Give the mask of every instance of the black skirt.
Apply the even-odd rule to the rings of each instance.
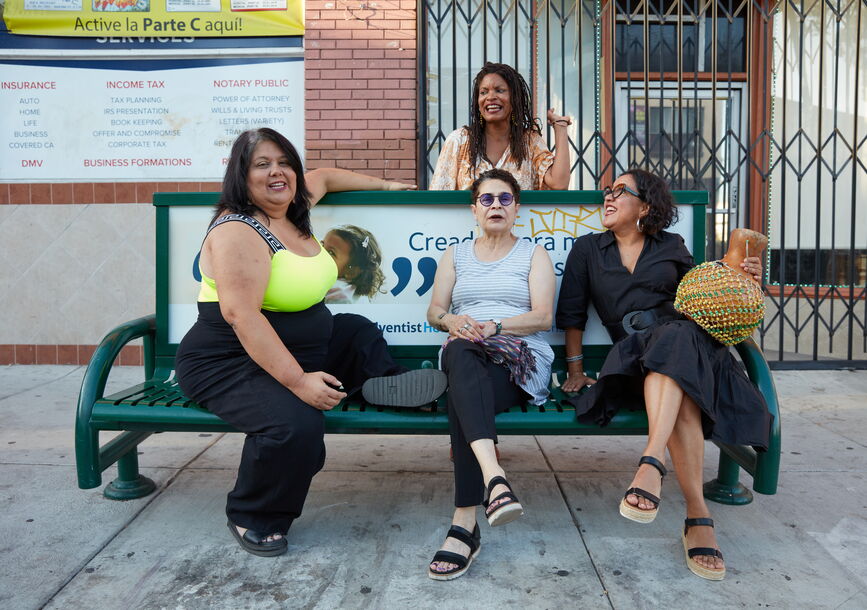
[[[754,386],[729,350],[692,321],[679,319],[658,324],[644,331],[630,335],[614,344],[601,370],[598,382],[580,395],[569,400],[581,421],[592,421],[601,426],[607,425],[619,409],[645,410],[643,394],[644,377],[651,371],[671,377],[700,408],[705,438],[738,445],[749,445],[762,450],[767,448],[772,419],[763,397]]]

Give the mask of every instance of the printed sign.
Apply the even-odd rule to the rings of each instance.
[[[303,99],[303,61],[299,58],[285,58],[262,63],[248,60],[208,61],[185,61],[180,69],[124,70],[106,68],[117,64],[102,62],[76,62],[75,67],[27,66],[0,63],[0,143],[0,180],[116,180],[168,181],[183,180],[219,181],[232,143],[240,132],[255,127],[273,127],[288,137],[301,152],[304,148]],[[157,61],[148,64],[158,69],[162,64]],[[71,105],[68,100],[83,100]]]
[[[108,36],[137,37],[159,36],[202,37],[299,36],[304,34],[303,0],[6,0],[4,18],[8,28],[13,34],[96,37]]]
[[[342,277],[325,298],[332,313],[350,312],[366,316],[380,326],[389,344],[398,345],[441,344],[446,335],[427,323],[426,314],[436,270],[443,253],[451,245],[478,237],[478,229],[468,206],[442,205],[320,205],[312,211],[314,235],[332,249],[347,239],[360,247],[366,254],[356,258],[353,264],[369,267],[379,279],[372,284],[350,280],[344,267]],[[197,318],[196,302],[199,287],[197,260],[198,250],[213,212],[211,207],[178,206],[170,208],[170,247],[169,342],[177,344]],[[553,262],[558,287],[572,243],[579,235],[601,231],[601,206],[564,206],[523,204],[514,231],[520,238],[529,240],[546,250]],[[668,230],[682,234],[688,247],[693,243],[692,206],[679,206],[680,220]],[[610,344],[610,339],[599,323],[594,311],[585,338],[589,344]],[[551,344],[564,344],[563,333],[552,328],[546,337]]]

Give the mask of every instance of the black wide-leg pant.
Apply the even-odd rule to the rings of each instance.
[[[300,516],[313,476],[323,467],[326,455],[324,440],[324,419],[323,412],[303,402],[264,371],[232,391],[232,399],[208,405],[208,409],[246,435],[235,485],[227,498],[226,513],[230,521],[242,527],[265,533],[286,533],[294,519]]]
[[[199,303],[200,318],[179,346],[176,374],[185,393],[238,430],[246,434],[235,486],[228,495],[226,510],[229,520],[239,526],[263,533],[286,533],[294,520],[301,514],[313,476],[324,466],[325,454],[323,412],[305,403],[254,363],[239,344],[233,330],[223,320],[216,303]],[[294,314],[265,314],[285,343],[289,337],[297,347],[293,352],[306,372],[324,370],[336,376],[348,390],[358,389],[369,377],[397,374],[406,370],[392,360],[381,332],[370,320],[354,314],[332,315],[322,305]]]
[[[387,344],[379,328],[372,322],[363,316],[355,314],[341,313],[333,316],[334,327],[328,346],[328,352],[323,370],[339,378],[348,396],[358,391],[366,380],[375,377],[395,375],[409,370],[394,362],[389,353]]]
[[[507,368],[489,360],[482,347],[468,340],[457,339],[448,343],[442,354],[442,366],[448,377],[448,412],[451,443],[454,459],[455,507],[469,507],[481,504],[484,494],[484,483],[480,466],[469,444],[480,439],[497,440],[494,415],[527,400],[528,394],[510,379],[510,374]]]

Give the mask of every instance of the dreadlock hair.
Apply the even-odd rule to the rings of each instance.
[[[519,166],[529,157],[527,138],[528,132],[533,131],[541,135],[541,126],[538,120],[532,116],[530,90],[524,78],[513,68],[506,64],[486,62],[474,79],[470,108],[470,124],[463,127],[469,132],[469,145],[471,173],[473,173],[480,159],[485,155],[486,145],[485,126],[480,114],[478,102],[481,81],[489,74],[496,74],[504,79],[509,89],[510,100],[512,107],[512,114],[509,120],[510,131],[509,136],[510,152]]]
[[[304,237],[310,237],[312,233],[310,218],[310,193],[306,186],[302,162],[295,148],[285,136],[270,128],[259,128],[242,132],[233,143],[223,180],[221,196],[218,201],[212,223],[222,215],[228,212],[253,216],[257,210],[262,211],[250,200],[247,185],[248,175],[256,146],[263,141],[271,141],[280,149],[287,158],[290,166],[296,177],[296,188],[294,197],[286,212],[286,216]]]
[[[380,266],[382,261],[382,253],[377,241],[371,232],[354,225],[344,225],[331,229],[328,233],[334,233],[350,246],[349,264],[356,273],[350,278],[346,278],[347,283],[354,287],[356,295],[371,298],[379,292],[385,278]]]

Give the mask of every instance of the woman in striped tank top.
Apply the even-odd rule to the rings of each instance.
[[[427,316],[429,323],[450,334],[441,353],[441,363],[449,381],[448,410],[455,479],[455,512],[445,542],[428,567],[430,579],[449,580],[463,575],[479,550],[480,537],[475,508],[482,503],[489,525],[498,527],[523,515],[523,508],[507,481],[495,454],[495,414],[529,400],[538,405],[546,399],[553,353],[541,333],[551,327],[555,286],[554,268],[545,250],[512,234],[519,206],[520,187],[512,174],[499,168],[482,173],[472,186],[471,210],[480,229],[480,237],[448,248],[438,266]]]

